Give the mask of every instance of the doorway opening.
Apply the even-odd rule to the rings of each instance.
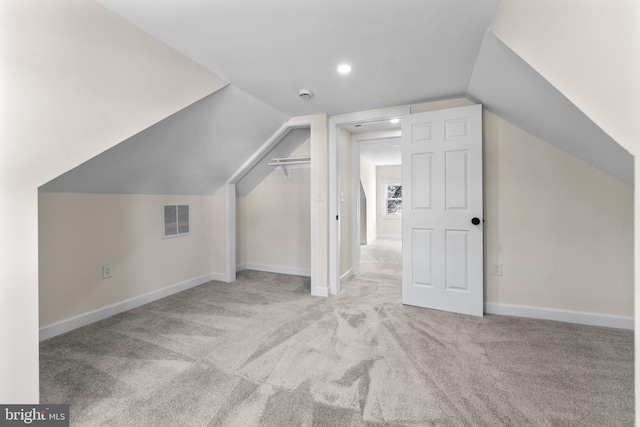
[[[311,118],[293,118],[286,123],[225,183],[226,197],[226,282],[233,282],[236,278],[236,272],[244,268],[309,276],[310,280],[310,294],[317,296],[328,296],[328,288],[316,286],[316,198],[311,196],[314,192],[316,179],[315,156],[315,120]],[[298,184],[295,201],[290,197],[282,205],[275,199],[261,201],[271,205],[272,220],[281,220],[279,225],[261,226],[257,228],[276,233],[263,238],[267,245],[260,256],[270,261],[266,264],[251,261],[242,250],[250,246],[255,249],[255,244],[249,245],[245,242],[239,242],[238,227],[248,219],[246,215],[237,217],[247,212],[246,200],[239,202],[238,195],[242,196],[242,192],[249,193],[251,186],[255,186],[265,178],[260,172],[266,170],[268,174],[272,172],[286,180],[302,174],[302,187]],[[283,253],[276,247],[282,236],[289,232],[290,225],[279,212],[284,215],[295,205],[296,212],[288,212],[296,218],[304,218],[298,229],[300,239],[290,235],[295,240],[304,240],[304,251],[297,251],[290,245],[288,255]],[[282,264],[281,260],[286,258],[294,263],[284,262],[288,265],[273,265],[271,263]],[[256,217],[261,221],[265,218],[264,209]],[[284,257],[274,259],[268,258],[275,253]],[[270,254],[267,247],[270,243],[273,250]],[[288,191],[280,187],[280,193]],[[303,173],[298,169],[306,169]]]
[[[399,121],[393,119],[367,123],[342,126],[350,135],[341,130],[340,144],[351,143],[351,179],[349,183],[352,188],[349,215],[341,225],[341,243],[340,274],[343,287],[352,275],[383,273],[392,273],[401,278],[402,252],[402,184],[401,161],[401,130]],[[340,156],[340,171],[344,177],[347,156]],[[351,244],[351,259],[343,253],[349,240]],[[351,228],[347,233],[343,233],[345,222],[351,219]],[[340,201],[343,206],[346,202],[342,196]],[[341,191],[346,184],[341,180]]]
[[[469,105],[460,107],[409,114],[399,114],[395,119],[402,119],[401,159],[405,163],[400,180],[393,177],[382,178],[377,174],[376,185],[380,190],[376,222],[402,217],[399,228],[402,235],[402,302],[405,304],[482,316],[483,310],[482,136],[482,105]],[[330,199],[330,209],[336,220],[330,228],[330,284],[332,293],[339,293],[342,282],[348,280],[350,274],[357,274],[360,264],[359,208],[362,202],[358,196],[360,189],[360,171],[353,173],[347,169],[356,157],[352,151],[364,145],[353,143],[354,138],[347,126],[365,123],[372,124],[394,118],[377,110],[330,118],[330,188],[333,192]],[[377,237],[383,237],[378,224]],[[350,144],[352,148],[351,154],[347,148]]]
[[[341,285],[352,276],[360,273],[361,253],[361,242],[371,243],[379,237],[384,238],[394,236],[399,242],[401,233],[401,206],[399,213],[397,207],[393,217],[383,218],[396,227],[394,231],[378,235],[378,217],[382,215],[383,188],[377,177],[377,166],[370,160],[361,168],[361,149],[381,159],[396,151],[397,161],[378,161],[400,172],[400,124],[396,119],[409,114],[409,107],[394,108],[334,116],[330,118],[329,135],[330,193],[330,212],[332,220],[330,226],[330,290],[332,294],[340,293]],[[392,180],[401,185],[401,176]],[[364,174],[364,181],[361,175],[361,169]]]
[[[292,129],[236,184],[236,271],[247,270],[261,271],[310,277],[311,248],[310,235],[311,230],[310,209],[310,137],[308,128]]]

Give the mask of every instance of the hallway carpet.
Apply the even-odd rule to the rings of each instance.
[[[309,296],[309,278],[251,271],[240,272],[235,283],[211,282],[40,343],[41,403],[70,403],[72,426],[382,426],[633,426],[634,405],[633,333],[629,331],[502,316],[472,317],[401,305],[400,266],[392,244],[364,247],[362,273],[345,285],[342,295],[325,299]]]

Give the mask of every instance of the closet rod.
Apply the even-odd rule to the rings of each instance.
[[[310,162],[310,160],[306,160],[304,161],[300,161],[282,162],[278,162],[268,163],[269,166],[284,166],[298,164],[309,164]]]
[[[311,160],[310,157],[295,157],[293,158],[273,158],[273,162],[268,163],[269,166],[279,166],[297,164],[305,164],[310,163]]]

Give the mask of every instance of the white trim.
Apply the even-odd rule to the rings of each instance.
[[[383,140],[401,139],[401,130],[387,130],[373,131],[361,134],[353,135],[359,142],[367,142]]]
[[[369,236],[367,236],[368,238],[366,244],[370,244],[374,242],[378,237],[377,233],[371,236],[371,238],[369,238]]]
[[[296,117],[290,119],[276,131],[266,143],[240,168],[227,180],[227,184],[235,184],[243,177],[292,129],[309,128],[310,132],[310,220],[311,227],[310,236],[311,267],[310,271],[311,283],[311,294],[319,296],[329,296],[324,287],[318,287],[316,282],[317,278],[316,264],[316,196],[316,160],[315,149],[316,145],[315,136],[316,125],[314,117]],[[226,268],[228,277],[235,277],[236,267],[235,250],[236,230],[235,223],[236,207],[234,202],[232,207],[228,202],[226,211],[227,221],[227,264]],[[228,226],[233,220],[233,228]]]
[[[205,275],[187,280],[158,290],[88,312],[54,323],[41,327],[39,331],[39,340],[42,341],[107,318],[132,309],[180,292],[203,284],[214,280],[223,282],[227,279],[223,273],[210,273]]]
[[[353,277],[354,275],[353,269],[349,269],[348,271],[341,275],[340,279],[340,283],[343,284]]]
[[[226,259],[226,280],[228,283],[236,280],[236,272],[235,268],[236,262],[236,234],[237,230],[236,223],[236,185],[233,183],[227,183],[225,186],[225,207]]]
[[[329,204],[329,256],[328,260],[329,268],[329,288],[332,295],[339,293],[340,282],[339,278],[340,254],[340,228],[338,218],[340,211],[340,189],[339,178],[338,133],[339,135],[338,125],[333,117],[329,117],[329,190],[328,198]]]
[[[360,145],[356,138],[352,138],[352,189],[351,193],[352,213],[352,219],[351,223],[352,229],[351,237],[352,259],[352,270],[354,275],[360,274],[360,258],[361,230],[360,224],[361,222],[361,202],[360,155]]]
[[[247,270],[251,270],[267,272],[283,274],[310,277],[311,273],[310,269],[304,269],[292,267],[282,266],[278,266],[266,265],[250,263],[246,263],[242,264],[237,264],[237,271]]]
[[[312,127],[313,119],[303,119],[293,118],[284,123],[255,153],[225,182],[228,184],[236,184],[258,163],[263,159],[265,155],[287,135],[291,130],[301,128]]]
[[[484,312],[488,314],[492,314],[523,317],[527,318],[551,320],[588,325],[633,330],[634,328],[634,319],[632,318],[589,313],[564,310],[551,309],[486,302],[484,305]]]
[[[315,133],[316,129],[315,123],[315,119],[296,119],[296,118],[288,120],[292,126],[296,125],[300,126],[304,125],[310,128],[310,217],[310,252],[311,258],[310,263],[311,295],[328,297],[328,289],[323,287],[319,287],[317,283],[317,268],[316,257],[317,253],[316,242],[316,218],[317,202],[316,193],[317,189],[316,184],[316,156],[315,152],[316,148],[316,137]]]
[[[329,288],[327,287],[321,287],[315,286],[317,287],[312,287],[311,291],[311,295],[313,296],[322,297],[328,297],[329,295]]]
[[[402,240],[402,234],[378,234],[376,237],[376,239],[385,239],[398,240]]]
[[[237,184],[265,155],[270,150],[281,140],[287,135],[290,129],[287,122],[280,127],[242,166],[225,182],[228,184]]]
[[[339,127],[345,125],[370,122],[388,119],[395,117],[405,116],[410,114],[410,107],[405,106],[342,114],[329,117],[329,216],[330,220],[329,235],[329,282],[331,294],[339,294],[340,290],[340,276],[339,272],[340,254],[340,238],[339,221],[334,219],[340,214],[339,208],[340,204],[339,200],[340,192],[339,170],[338,141]]]

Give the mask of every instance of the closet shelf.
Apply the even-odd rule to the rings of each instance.
[[[310,157],[296,157],[292,158],[273,158],[271,162],[267,164],[270,166],[283,166],[297,164],[309,164],[311,160]]]
[[[295,165],[310,164],[310,157],[293,157],[291,158],[273,158],[272,162],[268,163],[269,166],[273,166],[280,167],[285,175],[285,179],[291,179],[291,170],[287,167],[291,165]]]

